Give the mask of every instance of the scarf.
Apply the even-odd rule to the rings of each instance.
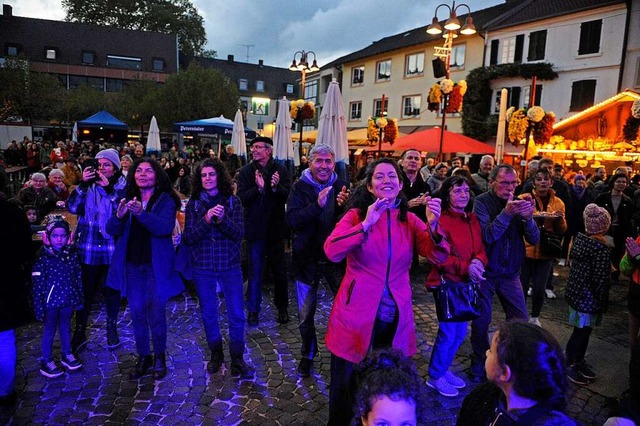
[[[586,188],[581,188],[575,185],[573,185],[572,184],[571,189],[573,193],[577,199],[581,199],[584,196]]]
[[[300,179],[314,187],[316,194],[319,194],[321,190],[333,185],[337,179],[337,174],[333,171],[330,177],[326,183],[320,183],[314,180],[311,170],[307,168],[302,173]]]

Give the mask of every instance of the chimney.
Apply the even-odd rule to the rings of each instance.
[[[259,67],[263,67],[264,66],[264,62],[261,58],[258,62]]]
[[[3,16],[7,18],[12,17],[12,6],[8,4],[3,4]]]
[[[227,59],[229,63],[233,63],[234,61],[234,55],[228,55],[228,59]]]

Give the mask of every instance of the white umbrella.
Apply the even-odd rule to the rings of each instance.
[[[161,152],[160,131],[155,116],[152,117],[149,127],[147,139],[146,152],[149,154],[153,152],[159,153]]]
[[[231,140],[231,144],[234,150],[234,153],[239,157],[244,158],[243,165],[246,161],[247,154],[246,147],[246,139],[244,125],[241,111],[237,110],[234,118],[232,135]]]
[[[75,144],[76,143],[78,142],[78,129],[77,122],[75,122],[74,125],[72,132],[72,140]]]
[[[318,130],[316,143],[322,143],[331,146],[335,152],[336,171],[341,178],[346,178],[346,166],[349,162],[348,139],[347,141],[346,119],[344,111],[342,97],[337,80],[334,78],[330,84],[327,93],[324,106],[318,122]]]
[[[283,99],[278,101],[278,111],[275,125],[274,146],[274,158],[283,162],[293,160],[294,155],[293,150],[293,146],[291,142],[291,132],[292,122],[289,111],[289,102],[284,96]]]

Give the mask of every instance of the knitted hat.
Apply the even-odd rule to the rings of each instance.
[[[252,138],[251,145],[252,145],[258,142],[261,142],[267,145],[272,146],[273,146],[273,141],[272,139],[268,137],[259,136],[253,139]]]
[[[119,154],[115,149],[111,148],[110,149],[106,149],[99,152],[98,153],[95,157],[95,159],[98,159],[103,158],[108,160],[112,162],[117,169],[120,169],[121,167],[120,161]]]
[[[586,233],[590,235],[597,234],[604,234],[609,229],[611,222],[611,217],[607,210],[592,203],[587,205],[584,211],[583,215]]]
[[[67,234],[70,233],[70,227],[69,223],[65,220],[64,219],[56,218],[57,219],[53,219],[48,222],[45,229],[47,234],[50,235],[53,230],[57,228],[61,228],[65,230]]]
[[[583,174],[579,173],[574,176],[574,182],[581,179],[582,180],[586,180],[586,176]]]

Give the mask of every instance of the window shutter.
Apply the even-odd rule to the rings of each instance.
[[[536,31],[529,34],[529,44],[527,61],[533,61],[540,60],[544,59],[546,46],[546,42],[547,30],[540,31]]]
[[[585,54],[598,53],[600,49],[600,41],[602,25],[602,20],[583,22],[581,25],[579,48],[578,54],[581,55]]]
[[[524,34],[521,34],[516,36],[515,52],[514,57],[514,63],[521,63],[522,61],[523,54],[524,38]]]
[[[498,63],[498,59],[499,49],[498,51],[499,45],[499,40],[496,39],[491,41],[490,60],[490,65],[495,65]]]
[[[510,99],[509,106],[514,106],[517,110],[520,106],[520,102],[521,88],[519,87],[514,87],[510,88]]]

